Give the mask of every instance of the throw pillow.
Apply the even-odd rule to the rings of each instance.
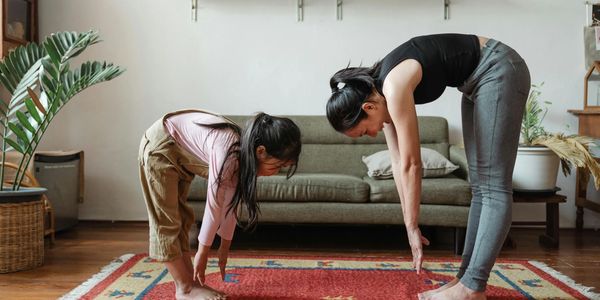
[[[423,170],[422,174],[422,178],[441,177],[447,175],[459,168],[435,150],[421,147],[421,157]],[[368,176],[377,179],[389,179],[393,178],[391,160],[389,150],[383,150],[368,156],[363,156],[362,160],[368,168]]]

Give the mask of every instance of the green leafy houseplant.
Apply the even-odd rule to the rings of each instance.
[[[522,146],[544,146],[548,148],[558,156],[560,160],[562,170],[565,175],[570,174],[572,165],[582,169],[593,176],[596,189],[600,189],[600,166],[590,152],[590,147],[595,145],[594,139],[588,137],[575,134],[569,135],[562,133],[548,133],[544,128],[542,124],[548,110],[547,105],[552,103],[545,101],[546,106],[543,107],[540,100],[542,82],[540,85],[532,85],[532,89],[527,100],[521,128]]]
[[[541,94],[540,88],[543,86],[543,82],[539,85],[533,85],[527,100],[522,122],[521,129],[522,145],[529,146],[534,146],[533,141],[539,137],[547,135],[547,133],[542,125],[542,123],[548,111],[548,106],[543,107],[540,103],[539,98]],[[550,105],[552,102],[544,101],[545,105]]]
[[[96,61],[87,61],[72,69],[70,65],[71,59],[75,58],[90,46],[100,42],[99,35],[95,30],[83,33],[69,32],[61,32],[50,35],[41,44],[31,43],[25,46],[20,46],[8,54],[0,64],[0,81],[11,96],[9,101],[0,101],[0,131],[2,135],[2,164],[0,164],[0,182],[5,183],[6,155],[9,151],[15,151],[21,154],[19,163],[11,186],[0,185],[0,190],[19,190],[24,176],[35,151],[50,123],[56,115],[76,94],[93,85],[113,79],[124,72],[122,68],[111,63]]]

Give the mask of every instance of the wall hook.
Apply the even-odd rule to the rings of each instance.
[[[337,1],[336,6],[336,17],[338,21],[342,20],[343,18],[343,12],[342,10],[343,0],[335,0]]]
[[[191,15],[192,21],[196,22],[197,20],[197,10],[198,0],[191,0]]]
[[[297,0],[297,20],[298,22],[302,22],[303,21],[304,13],[304,1],[302,0]]]
[[[450,16],[450,0],[444,0],[444,20],[449,20]]]

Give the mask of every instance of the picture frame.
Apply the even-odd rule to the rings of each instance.
[[[600,61],[594,61],[592,65],[588,69],[584,78],[584,110],[589,109],[600,109]]]
[[[600,26],[600,3],[592,3],[591,6],[591,22],[590,26]]]
[[[37,12],[37,0],[2,0],[3,10],[3,24],[2,28],[3,40],[15,44],[26,45],[28,42],[37,41],[37,32],[36,28]]]

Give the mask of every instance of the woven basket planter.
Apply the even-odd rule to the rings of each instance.
[[[31,269],[42,265],[44,260],[44,208],[42,196],[47,189],[39,188],[28,188],[18,191],[0,191],[0,273],[5,273]]]

